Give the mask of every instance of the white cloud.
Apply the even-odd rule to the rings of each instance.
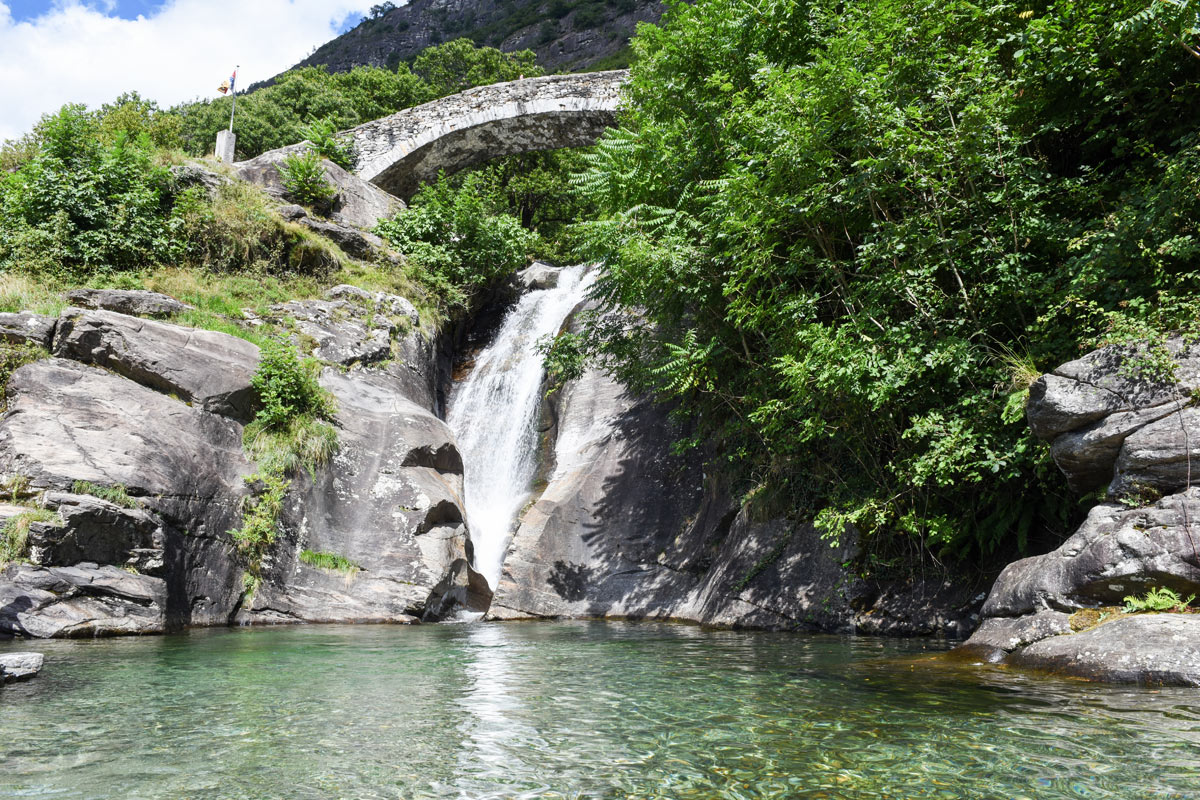
[[[66,102],[82,102],[94,107],[126,91],[135,91],[165,106],[198,97],[217,96],[216,88],[239,64],[238,83],[241,88],[276,75],[308,55],[312,49],[337,35],[337,26],[350,14],[364,13],[372,4],[371,0],[168,0],[153,15],[123,20],[76,0],[57,1],[43,16],[24,22],[14,22],[8,5],[0,4],[0,140],[17,137],[31,127],[43,113],[55,111]]]

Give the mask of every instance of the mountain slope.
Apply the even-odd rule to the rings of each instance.
[[[658,21],[666,6],[659,0],[414,0],[405,5],[364,21],[351,30],[325,44],[296,66],[327,65],[331,71],[340,72],[362,65],[391,67],[418,54],[424,48],[460,37],[470,38],[478,45],[487,45],[507,51],[530,49],[536,52],[538,63],[550,72],[626,66],[629,40],[638,21]]]

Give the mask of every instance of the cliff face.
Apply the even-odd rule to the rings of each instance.
[[[666,8],[660,0],[456,0],[414,0],[379,17],[367,20],[319,48],[296,66],[326,65],[333,72],[347,71],[356,66],[365,65],[393,67],[430,46],[461,37],[471,38],[476,44],[496,47],[505,51],[532,49],[537,55],[537,62],[549,72],[588,70],[624,51],[638,21],[657,22]],[[625,66],[611,63],[602,66]]]

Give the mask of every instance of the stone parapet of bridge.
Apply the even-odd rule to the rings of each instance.
[[[604,130],[614,124],[622,85],[628,80],[627,70],[538,77],[474,88],[369,122],[348,131],[358,151],[358,176],[405,200],[409,199],[422,182],[432,181],[442,169],[449,173],[502,156],[525,152],[592,145]]]

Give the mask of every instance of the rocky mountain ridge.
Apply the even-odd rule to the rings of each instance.
[[[325,66],[338,73],[363,65],[394,68],[399,62],[409,60],[428,47],[461,37],[506,51],[532,49],[537,55],[537,62],[548,72],[565,72],[627,66],[627,59],[622,56],[638,22],[657,22],[666,8],[660,0],[457,0],[414,0],[379,16],[363,20],[358,26],[321,46],[296,66]]]

